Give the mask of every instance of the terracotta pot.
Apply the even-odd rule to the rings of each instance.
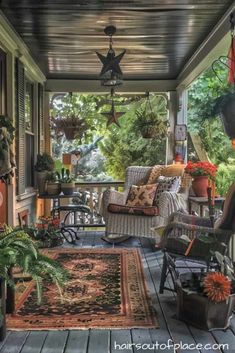
[[[47,182],[46,190],[48,195],[53,195],[51,196],[58,195],[59,195],[61,191],[61,187],[60,183],[52,182]]]
[[[208,181],[208,177],[206,176],[198,176],[193,178],[192,185],[193,190],[196,196],[201,197],[207,197],[208,195],[207,196]]]

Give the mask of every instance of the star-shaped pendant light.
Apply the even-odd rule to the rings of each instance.
[[[119,128],[120,126],[118,119],[126,112],[116,112],[115,110],[115,106],[113,96],[114,92],[112,88],[111,93],[112,100],[111,104],[111,108],[110,112],[104,112],[100,114],[104,115],[107,119],[108,117],[107,126],[108,128],[112,123],[116,124]]]
[[[114,50],[112,46],[113,42],[112,41],[112,37],[115,33],[117,29],[113,26],[109,26],[104,29],[105,34],[109,36],[110,43],[109,44],[109,49],[106,56],[104,56],[98,52],[96,52],[97,55],[103,65],[102,70],[101,68],[100,76],[102,83],[102,85],[109,86],[116,86],[121,84],[122,82],[122,71],[120,67],[120,63],[126,51],[125,49],[123,52],[116,56]]]

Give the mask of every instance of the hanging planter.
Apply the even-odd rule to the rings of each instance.
[[[137,119],[136,124],[137,129],[139,130],[143,138],[148,138],[163,137],[167,135],[168,125],[166,118],[161,116],[161,115],[154,112],[152,108],[149,96],[147,93],[147,97],[145,107],[143,108],[138,109],[136,112]]]
[[[53,123],[54,127],[57,132],[63,132],[65,135],[66,139],[71,140],[72,140],[76,138],[82,138],[85,132],[88,128],[88,127],[84,119],[80,117],[76,117],[75,115],[72,115],[68,117],[61,117],[53,118],[51,119]]]
[[[70,116],[72,117],[65,117],[53,119],[57,129],[65,134],[66,139],[71,140],[75,139],[76,138],[82,138],[84,134],[88,127],[87,126],[86,122],[82,118],[74,116]]]
[[[63,133],[67,140],[72,140],[76,138],[82,138],[88,129],[88,125],[83,117],[81,117],[82,111],[81,107],[77,104],[76,98],[71,92],[67,97],[67,101],[62,103],[61,106],[60,112],[57,117],[51,117],[51,126],[55,133],[57,137],[60,137]]]

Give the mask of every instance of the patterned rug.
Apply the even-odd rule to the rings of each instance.
[[[32,281],[17,284],[16,307],[16,314],[7,316],[7,328],[12,329],[27,329],[31,330],[60,329],[112,328],[131,328],[158,327],[155,313],[147,293],[141,258],[138,250],[134,249],[62,249],[48,250],[48,255],[60,262],[63,266],[69,270],[71,276],[66,285],[62,302],[55,285],[47,284],[43,290],[43,301],[39,306],[37,303],[35,285]]]

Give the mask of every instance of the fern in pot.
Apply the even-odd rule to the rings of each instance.
[[[4,226],[1,230],[0,235],[0,341],[4,339],[6,332],[6,321],[5,317],[6,309],[6,299],[5,295],[7,291],[8,301],[11,299],[10,305],[8,307],[8,312],[10,313],[14,312],[14,292],[15,288],[14,271],[14,266],[21,273],[23,279],[26,275],[35,281],[37,292],[38,303],[40,303],[42,298],[42,290],[44,281],[48,281],[55,283],[62,298],[62,289],[68,277],[67,271],[58,263],[54,260],[40,253],[38,249],[37,244],[26,232],[25,230],[19,229],[14,229],[8,226]],[[8,287],[6,292],[6,286]]]

